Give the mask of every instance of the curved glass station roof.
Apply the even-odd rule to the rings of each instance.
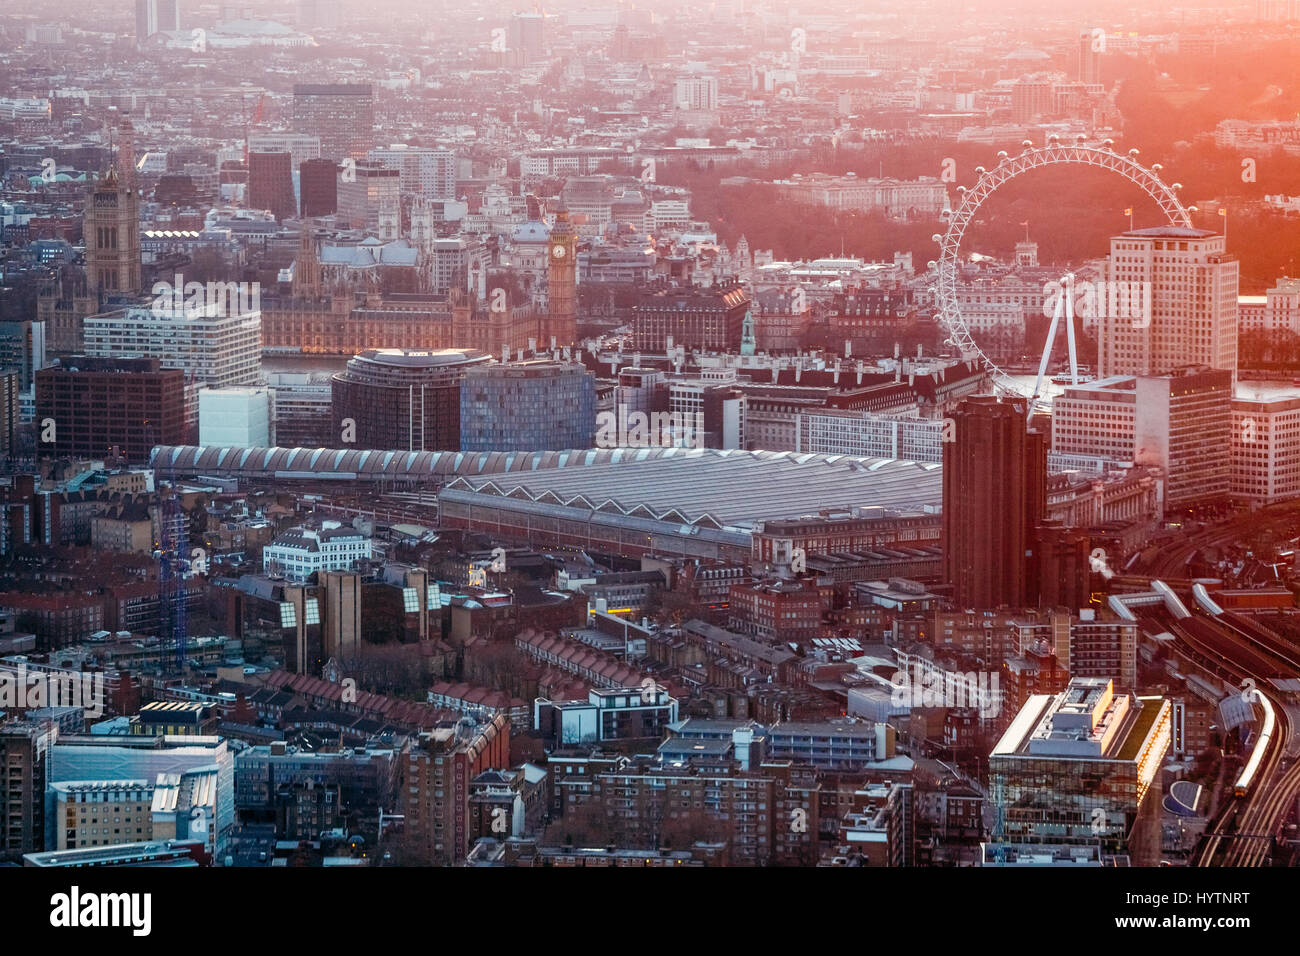
[[[715,528],[744,528],[756,521],[868,506],[913,512],[942,504],[941,466],[906,461],[788,452],[663,448],[471,453],[336,449],[161,446],[154,449],[151,463],[161,476],[227,478],[246,480],[290,479],[438,485],[453,491],[525,500],[532,503]]]

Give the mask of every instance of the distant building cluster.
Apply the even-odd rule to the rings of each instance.
[[[273,15],[235,5],[138,0],[119,11],[0,14],[5,66],[31,80],[0,101],[0,863],[28,866],[1094,867],[1294,862],[1273,730],[1300,693],[1287,648],[1300,640],[1300,524],[1300,281],[1261,259],[1296,199],[1261,177],[1300,143],[1296,121],[1261,118],[1280,89],[1209,129],[1180,131],[1169,171],[1221,150],[1235,179],[1228,197],[1192,196],[1140,156],[1146,63],[1171,103],[1290,34],[1296,3],[1267,0],[1237,19],[1195,9],[1124,31],[967,17],[960,25],[910,8],[864,32],[833,13],[703,4],[665,13],[627,4],[505,13],[416,4],[392,19],[333,0],[299,0]],[[1140,183],[1157,205],[1087,209],[1111,231],[1096,258],[1064,262],[1085,222],[1064,169],[1051,195],[1017,183],[976,215],[971,206],[1019,156],[1067,163],[1075,150]],[[1254,247],[1236,238],[1239,160]],[[971,234],[959,251],[943,240],[969,213]]]

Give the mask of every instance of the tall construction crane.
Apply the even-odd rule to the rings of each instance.
[[[159,639],[164,648],[169,640],[173,646],[173,655],[170,661],[163,660],[164,669],[180,674],[184,671],[187,649],[187,592],[185,578],[189,565],[183,517],[174,472],[169,459],[165,464],[168,486],[165,495],[159,487],[159,540],[158,544],[159,574]],[[155,468],[155,482],[160,471]]]

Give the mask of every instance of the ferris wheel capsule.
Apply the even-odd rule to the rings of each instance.
[[[1153,172],[1159,173],[1163,168],[1162,164],[1158,163],[1155,163],[1150,167]]]
[[[975,171],[978,175],[982,175],[986,172],[986,168],[982,166],[976,166]]]
[[[1199,207],[1195,205],[1191,205],[1186,208],[1189,213],[1194,213],[1199,212]]]
[[[1181,182],[1176,182],[1171,185],[1171,189],[1176,190],[1181,190],[1182,186]]]
[[[1109,138],[1104,140],[1102,145],[1108,149],[1113,148],[1115,141]]]
[[[1001,160],[1005,160],[1008,156],[1008,151],[1002,150],[997,153],[997,157]]]
[[[1085,143],[1087,137],[1081,133],[1076,135],[1075,139],[1077,144],[1081,145]]]
[[[959,194],[963,194],[968,191],[966,186],[962,185],[957,187],[957,191]]]
[[[1026,139],[1021,142],[1022,147],[1027,148],[1032,148],[1034,145],[1033,140]]]
[[[1140,155],[1140,150],[1136,148],[1130,148],[1128,151],[1128,157],[1135,159]]]
[[[934,260],[929,260],[927,263],[927,269],[932,270],[937,267],[937,262]]]
[[[932,235],[932,241],[938,243],[942,241],[943,237],[941,234],[936,233]]]

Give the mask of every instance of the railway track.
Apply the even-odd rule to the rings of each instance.
[[[1300,792],[1300,761],[1285,766],[1285,752],[1293,730],[1279,699],[1268,689],[1259,687],[1264,705],[1277,718],[1273,734],[1256,745],[1266,748],[1252,771],[1245,770],[1233,789],[1238,792],[1220,811],[1191,861],[1197,866],[1260,866],[1269,862],[1277,834]],[[1248,690],[1252,682],[1265,685],[1271,678],[1300,676],[1300,652],[1294,645],[1243,616],[1224,612],[1213,617],[1176,618],[1164,611],[1156,616],[1182,646],[1181,650],[1209,672]]]

